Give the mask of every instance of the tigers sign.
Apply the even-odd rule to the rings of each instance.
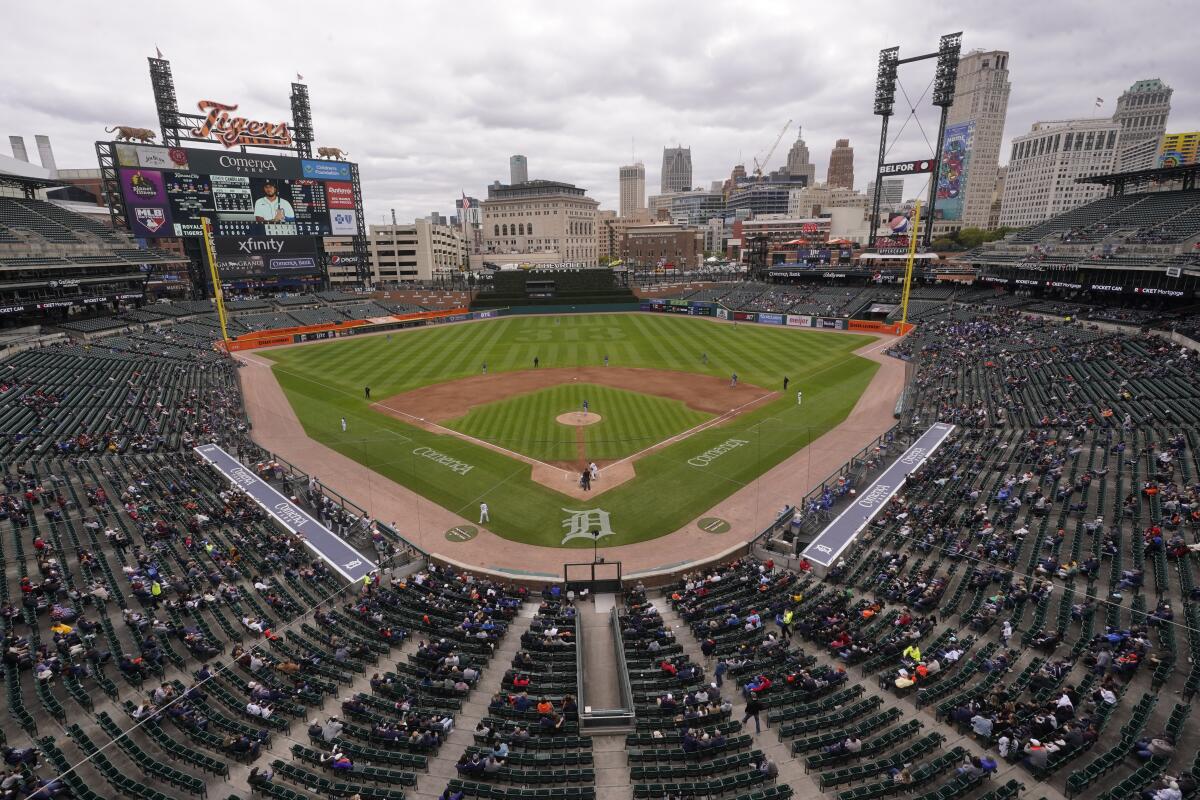
[[[290,147],[293,141],[287,122],[272,123],[252,120],[243,117],[231,116],[229,112],[236,111],[238,106],[202,99],[197,105],[200,111],[205,114],[203,122],[198,126],[190,130],[191,136],[201,139],[210,139],[220,142],[227,148],[246,145],[255,146]]]

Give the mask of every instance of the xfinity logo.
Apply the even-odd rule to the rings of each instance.
[[[237,171],[258,172],[274,172],[278,171],[277,164],[272,160],[247,158],[224,155],[219,157],[218,161],[222,167],[231,168]]]
[[[238,242],[238,250],[244,253],[251,254],[259,252],[268,252],[277,254],[281,253],[284,246],[283,240],[279,239],[248,239]]]

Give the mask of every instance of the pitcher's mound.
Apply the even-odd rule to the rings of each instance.
[[[582,426],[596,424],[602,420],[601,415],[589,412],[568,412],[557,416],[555,421],[561,424],[571,426]]]

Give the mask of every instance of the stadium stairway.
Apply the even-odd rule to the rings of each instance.
[[[520,608],[510,628],[492,655],[484,672],[468,699],[462,703],[461,711],[456,714],[454,728],[444,741],[437,755],[429,759],[428,774],[423,775],[417,788],[405,792],[406,797],[421,800],[437,800],[450,780],[457,777],[456,762],[467,747],[473,743],[474,730],[481,720],[488,715],[489,697],[501,690],[506,667],[521,648],[521,636],[526,633],[537,610],[537,603],[528,601]]]
[[[761,716],[764,726],[761,733],[755,734],[751,721],[741,731],[754,737],[753,745],[777,764],[779,771],[778,782],[790,785],[795,793],[796,800],[815,800],[837,793],[822,791],[816,781],[819,772],[805,773],[803,758],[793,756],[790,750],[791,739],[781,740],[771,728],[766,727],[767,715],[765,711]],[[917,710],[908,703],[878,689],[873,679],[859,681],[864,691],[856,701],[877,698],[882,702],[880,708],[900,706],[904,720],[918,718],[925,724],[926,731],[941,733],[945,738],[938,752],[944,753],[959,747],[973,755],[988,754],[970,736],[961,734],[953,727],[943,724],[935,718],[933,704]],[[671,631],[693,663],[705,665],[706,671],[711,671],[717,659],[705,657],[689,626],[663,596],[656,599],[654,605],[659,611],[666,628]],[[1031,787],[1028,795],[1045,800],[1067,800],[1066,795],[1048,783],[1033,784],[1027,771],[1017,764],[1002,763],[1001,768],[983,787],[991,789],[1002,786],[1013,778]],[[735,681],[728,681],[729,695],[734,701],[732,720],[741,720],[744,714],[745,701]],[[818,648],[806,648],[816,656],[818,664],[836,668],[844,665],[826,657]],[[1027,650],[1008,674],[1016,675],[1031,654]]]

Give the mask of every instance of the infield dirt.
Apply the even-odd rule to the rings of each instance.
[[[601,367],[535,369],[474,376],[426,386],[395,395],[375,403],[374,407],[407,423],[440,433],[464,436],[440,423],[464,416],[474,407],[524,395],[539,390],[573,382],[599,385],[677,400],[694,409],[717,416],[702,426],[706,428],[724,424],[764,402],[772,400],[780,394],[755,385],[739,382],[735,388],[729,379],[686,372],[643,368]],[[527,462],[533,466],[531,479],[561,493],[574,497],[587,497],[574,480],[577,469],[588,462],[580,441],[579,463],[543,462],[485,441],[470,438],[474,442]],[[685,435],[681,434],[653,445],[638,453],[615,462],[600,461],[603,479],[593,487],[592,495],[614,488],[635,477],[634,462]],[[576,432],[582,437],[582,427]]]
[[[474,407],[507,399],[573,381],[604,386],[677,400],[696,410],[717,415],[775,393],[764,388],[739,382],[738,387],[731,387],[728,379],[686,372],[639,368],[604,367],[533,369],[474,376],[426,386],[389,397],[376,404],[384,411],[395,414],[411,424],[410,416],[438,423],[464,416]]]

